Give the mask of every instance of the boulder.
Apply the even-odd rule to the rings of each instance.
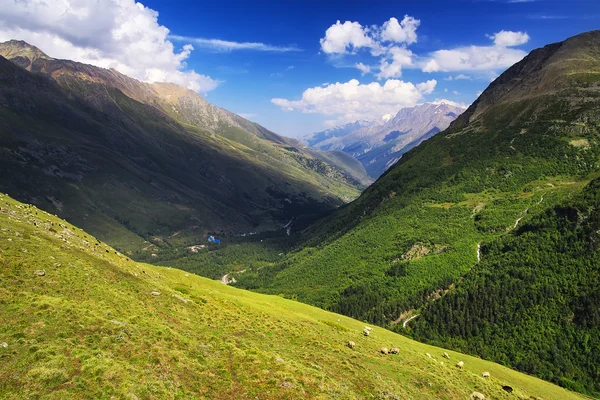
[[[351,341],[350,341],[347,343],[347,347],[351,348],[349,349],[354,349],[355,347],[355,342]]]
[[[155,296],[159,296],[160,294],[161,293],[157,291],[153,291],[152,290],[151,295]]]
[[[45,270],[38,270],[34,271],[34,273],[36,276],[45,276],[46,273]]]
[[[484,395],[481,393],[477,392],[473,392],[471,395],[471,398],[480,400],[484,400],[486,399]]]

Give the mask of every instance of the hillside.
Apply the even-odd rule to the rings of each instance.
[[[475,390],[492,399],[528,398],[561,399],[579,399],[583,397],[543,381],[476,358],[449,351],[449,361],[443,358],[443,349],[419,343],[380,328],[373,329],[368,337],[363,336],[364,323],[279,297],[246,292],[178,270],[136,263],[79,229],[38,209],[0,194],[0,317],[4,324],[0,336],[0,397],[4,399],[41,398],[55,399],[84,398],[178,399],[183,398],[230,399],[234,398],[295,399],[299,398],[342,399],[376,398],[381,399],[467,399]],[[380,347],[399,347],[399,354],[381,355]],[[345,346],[349,340],[356,342],[354,350]],[[454,366],[459,360],[464,362],[463,370]],[[510,395],[502,386],[510,386],[514,391]],[[490,372],[490,378],[482,378],[482,372]]]
[[[356,197],[362,187],[362,177],[354,178],[342,163],[329,164],[326,155],[306,150],[293,140],[281,137],[259,125],[209,103],[197,93],[172,84],[146,84],[116,72],[66,60],[54,59],[24,42],[10,41],[0,45],[0,56],[9,57],[10,62],[0,57],[0,164],[4,172],[0,178],[0,189],[21,200],[33,203],[84,228],[122,250],[152,250],[173,244],[192,244],[205,241],[209,233],[230,236],[245,232],[281,229],[290,219],[308,214],[315,215],[331,210]]]
[[[407,153],[356,201],[298,234],[299,245],[273,248],[273,257],[268,252],[248,251],[248,261],[228,256],[235,248],[212,254],[211,273],[233,273],[238,286],[268,293],[281,294],[331,310],[403,331],[402,324],[423,306],[454,289],[478,262],[480,244],[492,243],[527,223],[533,218],[575,196],[600,173],[600,31],[593,31],[537,50],[502,74],[460,118],[446,130]],[[203,274],[203,264],[191,265],[191,255],[181,266]],[[589,368],[585,375],[571,377],[581,385],[594,379]]]
[[[594,180],[580,195],[542,213],[501,239],[483,245],[481,260],[451,292],[426,307],[418,319],[411,323],[412,332],[419,339],[445,345],[507,365],[575,390],[600,396],[600,269],[599,235],[600,231],[600,180]]]
[[[453,120],[465,110],[461,106],[443,102],[438,103],[426,103],[411,107],[403,108],[395,115],[386,120],[370,122],[359,121],[336,128],[314,134],[304,139],[311,147],[325,151],[342,151],[352,156],[361,162],[371,177],[378,178],[405,153],[427,139],[447,128]]]

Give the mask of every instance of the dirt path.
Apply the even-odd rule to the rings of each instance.
[[[529,209],[528,207],[524,212],[524,215],[523,216],[518,218],[515,223],[513,229],[517,228],[517,227],[519,223],[526,214],[528,213]]]
[[[481,243],[480,241],[477,245],[477,262],[480,262],[481,256]]]
[[[403,328],[406,329],[406,326],[408,322],[409,322],[420,315],[421,314],[417,314],[409,318],[405,321],[403,323]]]
[[[544,195],[542,195],[540,201],[537,202],[538,205],[542,203],[544,199]]]

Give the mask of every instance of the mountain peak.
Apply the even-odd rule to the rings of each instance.
[[[10,40],[0,44],[0,55],[4,56],[5,58],[10,59],[21,57],[27,59],[32,62],[36,59],[42,58],[51,60],[52,58],[47,55],[37,47],[30,44],[24,41],[20,40]]]
[[[535,98],[577,88],[582,84],[589,85],[599,81],[596,71],[600,69],[600,30],[583,33],[560,42],[547,45],[541,48],[535,49],[519,62],[508,69],[494,81],[490,85],[468,109],[452,125],[452,129],[461,129],[471,122],[479,118],[490,109],[501,105],[512,104],[527,99]]]

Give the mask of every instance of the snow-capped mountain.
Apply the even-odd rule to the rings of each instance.
[[[313,134],[304,138],[305,143],[316,149],[326,151],[342,151],[353,156],[361,162],[372,177],[377,178],[394,163],[407,151],[446,128],[466,109],[461,106],[453,103],[441,101],[443,102],[427,103],[401,109],[393,118],[385,118],[375,121],[359,121]]]

